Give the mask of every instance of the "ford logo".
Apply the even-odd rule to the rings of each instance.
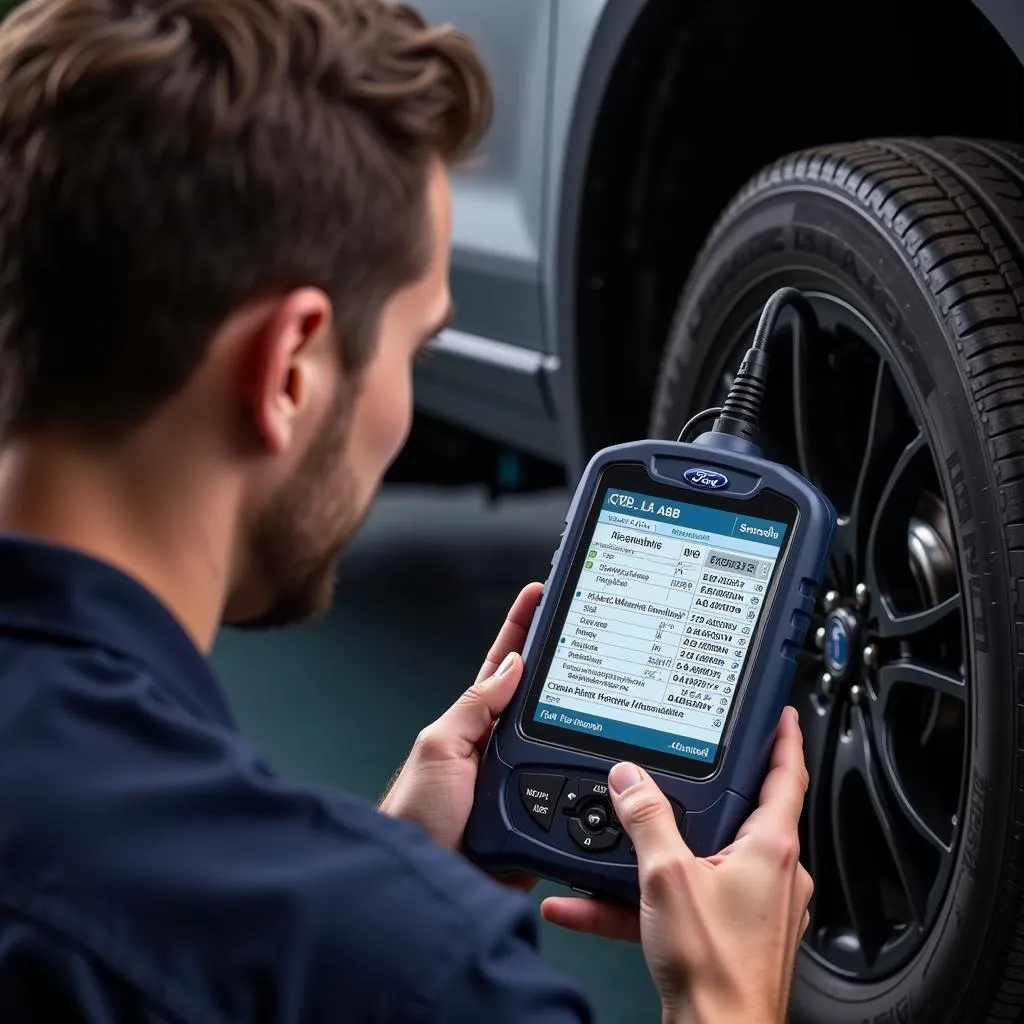
[[[842,675],[849,666],[849,638],[844,623],[838,618],[833,618],[829,623],[826,630],[826,643],[825,650],[826,660],[831,671],[838,675]]]
[[[838,607],[831,613],[825,623],[823,642],[823,651],[826,668],[837,679],[841,679],[851,674],[857,666],[856,661],[859,649],[861,627],[858,618],[846,607]]]
[[[723,474],[713,470],[698,468],[690,468],[684,474],[684,480],[692,486],[708,490],[721,490],[728,486],[730,480]]]

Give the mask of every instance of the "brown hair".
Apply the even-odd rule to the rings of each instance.
[[[432,157],[451,164],[473,150],[490,123],[491,95],[485,71],[469,39],[449,27],[429,27],[411,7],[380,0],[29,0],[0,26],[0,442],[44,428],[59,428],[98,441],[123,435],[179,390],[197,367],[217,326],[238,306],[262,293],[302,285],[320,286],[332,298],[345,367],[356,373],[371,353],[380,311],[387,297],[425,272],[429,238],[425,186]]]

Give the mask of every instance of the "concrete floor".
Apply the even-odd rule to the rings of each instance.
[[[527,581],[545,578],[568,500],[564,493],[517,499],[490,506],[480,493],[398,488],[386,491],[343,563],[335,608],[324,621],[295,631],[253,637],[224,633],[213,656],[242,728],[284,777],[340,787],[376,798],[401,762],[419,729],[447,707],[472,679],[514,596]],[[585,986],[602,1024],[640,1024],[660,1019],[660,1008],[638,948],[568,933],[543,925],[543,955]],[[537,889],[537,899],[556,890],[544,884]]]

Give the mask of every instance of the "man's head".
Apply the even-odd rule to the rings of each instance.
[[[468,40],[450,29],[429,27],[407,6],[376,0],[29,0],[0,29],[0,449],[40,437],[60,438],[99,458],[148,444],[148,457],[172,464],[186,457],[218,469],[218,495],[231,494],[234,516],[225,621],[248,625],[284,624],[317,614],[329,600],[338,553],[355,530],[410,427],[412,359],[449,316],[448,259],[451,214],[446,169],[473,148],[488,125],[491,99],[485,73]]]

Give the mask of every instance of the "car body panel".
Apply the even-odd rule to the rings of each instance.
[[[648,0],[518,0],[514,3],[479,4],[478,0],[421,0],[420,7],[432,22],[452,22],[474,38],[488,62],[498,100],[494,123],[481,149],[481,164],[453,177],[454,202],[452,289],[456,307],[456,324],[432,345],[432,357],[416,370],[417,407],[509,445],[555,461],[563,461],[565,412],[571,407],[557,347],[563,311],[572,306],[572,295],[560,296],[559,269],[564,249],[571,249],[576,230],[564,220],[573,220],[557,186],[571,163],[582,181],[590,135],[573,122],[586,109],[595,123],[603,88],[628,25]],[[584,75],[599,31],[612,43],[602,47],[605,60],[592,63],[606,71],[590,99],[580,93],[581,86],[594,87]]]
[[[580,473],[589,455],[582,436],[577,389],[580,341],[576,327],[577,269],[581,207],[590,149],[606,92],[628,36],[649,0],[422,0],[418,4],[431,22],[452,22],[470,34],[483,51],[493,77],[497,103],[495,121],[481,148],[481,164],[455,175],[452,287],[457,309],[455,325],[432,345],[433,357],[416,370],[417,408],[477,434],[563,465],[571,476]],[[1024,7],[1019,0],[970,0],[981,10],[1024,64]]]
[[[546,194],[553,29],[557,6],[549,0],[517,0],[511,3],[481,3],[477,0],[420,0],[419,7],[432,23],[451,22],[471,36],[483,52],[498,99],[491,131],[470,167],[453,175],[454,210],[451,285],[456,308],[455,325],[432,346],[432,357],[417,369],[417,404],[422,409],[484,433],[543,456],[559,447],[551,395],[545,381],[552,371],[542,297],[541,260]]]
[[[472,167],[457,174],[454,183],[456,201],[454,210],[452,284],[457,296],[457,327],[464,333],[533,349],[544,348],[538,266],[545,186],[544,155],[546,148],[553,8],[550,0],[518,0],[514,3],[481,3],[477,0],[421,0],[419,5],[430,22],[452,22],[471,36],[482,51],[498,98],[492,128]]]
[[[648,0],[562,0],[557,26],[552,95],[553,112],[549,171],[552,196],[545,240],[544,278],[548,335],[554,341],[554,375],[551,383],[561,443],[547,455],[565,466],[571,479],[580,476],[591,454],[583,441],[576,368],[583,355],[578,351],[579,339],[576,324],[578,247],[584,188],[592,143],[603,102],[624,43]]]
[[[1024,65],[1024,7],[1019,0],[972,0],[973,4],[986,16],[1018,58]]]

